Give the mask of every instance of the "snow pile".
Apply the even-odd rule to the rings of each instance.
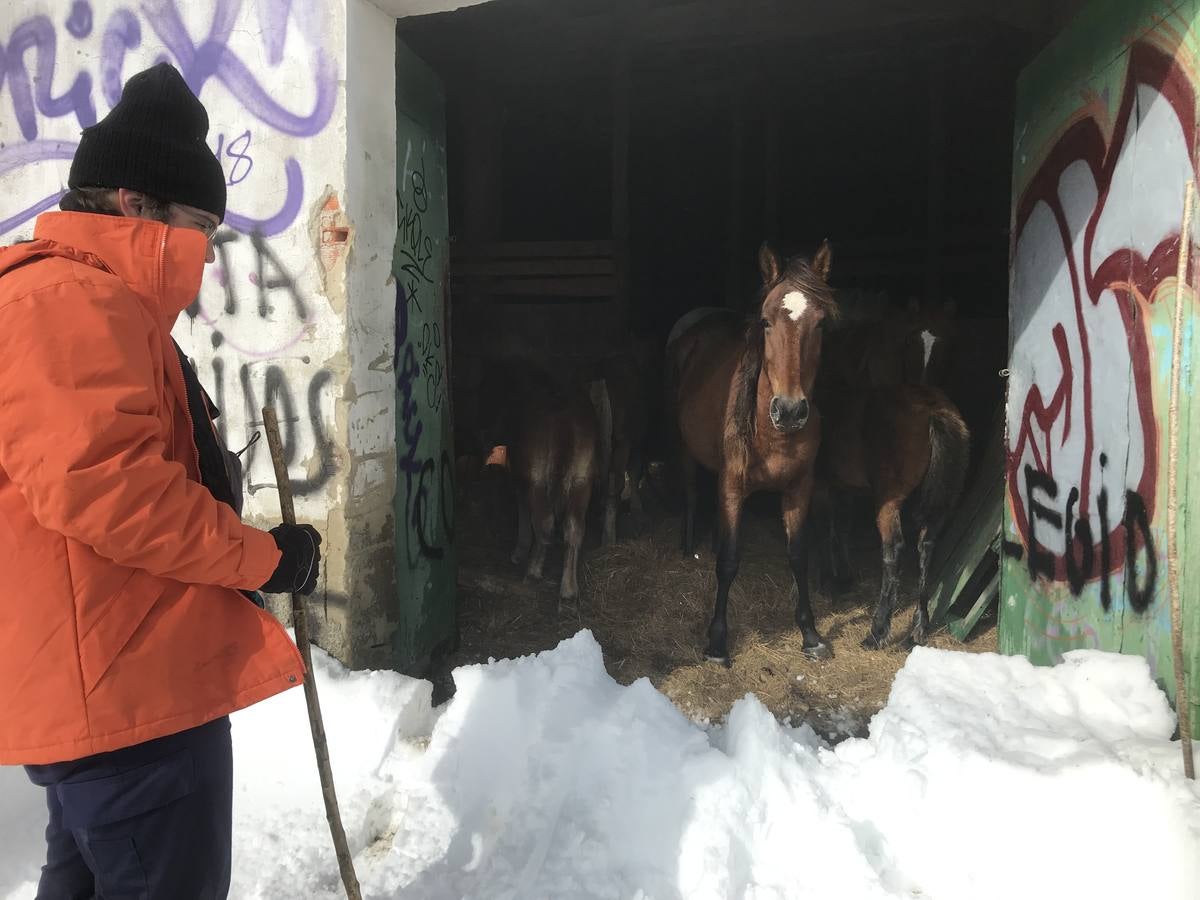
[[[1057,898],[1065,896],[1187,898],[1200,897],[1200,792],[1181,778],[1172,712],[1140,659],[1077,650],[1055,669],[1035,668],[1022,659],[917,649],[897,677],[888,706],[871,723],[870,737],[827,748],[810,729],[781,726],[752,695],[736,704],[723,727],[704,729],[689,721],[645,680],[624,688],[609,678],[590,632],[537,656],[458,670],[456,698],[437,714],[429,708],[429,685],[389,673],[347,673],[318,652],[318,675],[342,808],[366,898],[612,898],[618,900],[697,898]],[[233,717],[237,773],[234,898],[338,897],[337,869],[330,849],[301,692],[295,690]],[[18,772],[0,772],[0,897],[29,897],[36,866],[26,854],[37,847],[44,816],[39,797]]]

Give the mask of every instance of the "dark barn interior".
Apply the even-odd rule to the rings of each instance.
[[[979,468],[1002,397],[1007,342],[1008,238],[1014,95],[1018,73],[1079,5],[1026,0],[1001,6],[970,0],[823,4],[769,0],[495,0],[478,7],[401,21],[400,38],[438,74],[446,91],[456,437],[462,450],[471,440],[481,362],[494,357],[527,357],[567,371],[639,341],[659,356],[673,323],[688,310],[707,305],[749,310],[758,289],[757,250],[764,239],[784,253],[809,253],[826,237],[833,246],[832,282],[846,321],[911,308],[943,312],[954,323],[942,383],[972,429],[975,467]],[[508,518],[481,528],[483,548],[473,550],[465,524],[460,539],[460,604],[468,617],[488,559],[503,573]],[[657,554],[679,553],[663,531],[677,512],[666,489],[648,527]],[[535,643],[501,646],[494,604],[476,655],[540,649]],[[875,589],[878,560],[868,521],[863,533],[866,597]],[[665,678],[685,660],[664,658],[626,674]],[[671,451],[663,428],[651,428],[649,458],[664,459]],[[596,550],[586,568],[593,589],[605,579],[605,558]],[[769,500],[763,526],[765,557],[778,552]],[[467,500],[459,519],[510,514]],[[711,584],[708,556],[696,577]]]

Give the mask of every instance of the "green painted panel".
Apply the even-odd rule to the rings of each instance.
[[[455,633],[454,478],[448,344],[449,333],[445,275],[448,262],[448,226],[444,94],[436,75],[398,39],[396,67],[397,87],[398,230],[393,262],[396,285],[396,440],[399,469],[395,505],[399,629],[393,641],[397,667],[404,672],[422,673],[432,656],[452,643]]]
[[[1168,410],[1176,271],[1185,181],[1195,176],[1198,38],[1196,0],[1095,0],[1020,77],[1015,128],[1013,234],[1010,311],[1010,373],[1006,423],[1005,557],[1002,566],[1000,650],[1027,655],[1036,663],[1053,663],[1072,648],[1095,647],[1144,656],[1168,695],[1174,696],[1167,563]],[[1200,665],[1200,474],[1186,466],[1188,445],[1200,446],[1200,416],[1191,408],[1195,292],[1185,285],[1184,397],[1181,402],[1180,529],[1186,658],[1193,685]]]

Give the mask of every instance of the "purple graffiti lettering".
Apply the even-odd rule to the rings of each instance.
[[[319,6],[311,0],[259,0],[257,6],[259,26],[262,32],[269,64],[277,65],[283,60],[288,24],[293,21],[310,44],[316,44],[322,40],[322,26],[319,13]]]
[[[75,142],[51,140],[37,140],[26,143],[13,145],[0,149],[0,177],[38,162],[52,160],[71,160],[77,146]],[[0,234],[10,231],[42,212],[56,205],[63,193],[58,191],[36,202],[27,208],[0,220]]]
[[[299,164],[293,157],[285,160],[286,195],[282,206],[276,214],[266,219],[259,219],[230,212],[226,214],[225,224],[238,231],[247,234],[256,231],[267,237],[276,236],[288,228],[299,213],[302,205],[304,192],[303,175]]]
[[[162,42],[174,56],[189,86],[198,96],[209,77],[216,77],[243,105],[248,111],[265,124],[285,134],[306,137],[319,133],[330,120],[336,101],[336,67],[322,49],[315,48],[311,66],[314,76],[316,95],[312,112],[306,116],[293,113],[274,101],[242,61],[231,52],[227,45],[243,0],[217,0],[209,35],[198,47],[190,37],[179,11],[170,0],[147,0],[143,7],[147,20]],[[283,31],[286,22],[274,26]]]
[[[6,233],[43,212],[57,205],[64,192],[57,192],[42,199],[7,219],[0,220],[0,234]]]
[[[312,0],[262,0],[256,6],[266,58],[275,66],[283,60],[288,31],[298,29],[312,49],[304,67],[313,77],[314,98],[311,112],[297,113],[284,107],[265,89],[228,44],[245,0],[215,0],[208,34],[197,42],[187,31],[178,0],[143,0],[139,10],[115,9],[103,28],[96,71],[80,71],[62,94],[54,94],[57,63],[61,55],[54,24],[48,15],[35,15],[19,23],[0,50],[0,89],[8,86],[15,121],[28,149],[21,157],[0,154],[0,174],[10,173],[24,165],[50,160],[70,160],[77,143],[39,141],[39,118],[61,118],[73,114],[83,128],[98,121],[92,85],[97,81],[102,96],[110,107],[120,100],[129,52],[144,45],[144,27],[138,11],[165,47],[157,60],[175,63],[197,95],[210,78],[218,80],[241,106],[261,123],[284,134],[300,137],[314,136],[328,125],[337,101],[337,66],[321,46],[321,8]],[[236,231],[276,236],[292,225],[301,211],[305,184],[299,163],[291,157],[284,162],[285,195],[277,212],[264,218],[230,211],[226,223]],[[217,154],[224,164],[230,187],[249,178],[255,162],[251,154],[252,132],[248,129],[236,136],[217,135]],[[62,28],[77,40],[99,30],[91,0],[73,0]],[[0,234],[13,229],[54,204],[62,194],[47,195],[1,221]]]
[[[137,18],[129,10],[121,9],[114,13],[106,28],[102,43],[100,66],[100,79],[103,95],[110,106],[115,106],[120,98],[124,81],[123,76],[123,65],[128,50],[138,48],[141,43],[141,27]]]
[[[75,38],[82,39],[90,35],[93,27],[93,15],[91,5],[83,0],[77,0],[72,5],[70,14],[65,24],[68,31]]]
[[[0,48],[0,60],[7,76],[15,114],[23,136],[29,142],[38,136],[37,111],[50,119],[74,113],[81,127],[88,127],[97,121],[95,106],[91,98],[92,80],[89,73],[81,72],[66,92],[58,97],[53,96],[52,85],[57,55],[57,38],[51,20],[43,14],[28,19],[14,29],[6,50]],[[25,67],[25,54],[31,49],[36,49],[36,73],[33,79],[36,89],[36,98],[30,84],[30,76]]]
[[[220,158],[223,156],[232,161],[227,170],[227,186],[234,186],[242,182],[250,173],[253,167],[253,160],[248,154],[249,145],[251,141],[251,132],[247,130],[241,135],[226,143],[224,133],[218,136],[216,155]]]

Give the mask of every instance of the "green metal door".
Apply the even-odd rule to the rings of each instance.
[[[393,640],[397,667],[406,673],[423,673],[432,657],[452,643],[455,633],[454,465],[449,367],[447,294],[448,226],[444,96],[439,79],[398,38],[396,60],[397,96],[398,224],[393,266],[396,288],[395,376],[396,380],[396,437],[398,473],[395,507],[399,627]]]
[[[1006,430],[1006,484],[1000,638],[1003,652],[1027,654],[1036,663],[1054,663],[1073,648],[1093,647],[1143,656],[1160,685],[1174,698],[1167,560],[1168,407],[1178,260],[1185,182],[1195,177],[1197,153],[1198,0],[1094,0],[1022,74],[1018,84],[1014,150],[1009,377]],[[1186,668],[1191,672],[1191,703],[1196,704],[1200,656],[1200,466],[1186,464],[1200,421],[1193,413],[1195,280],[1181,286],[1184,304],[1180,430],[1179,532]],[[1191,721],[1200,728],[1200,706]]]

